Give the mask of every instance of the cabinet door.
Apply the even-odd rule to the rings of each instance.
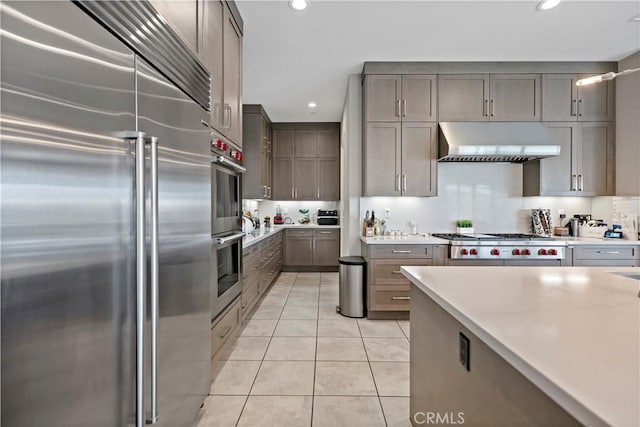
[[[400,196],[401,148],[401,123],[367,123],[364,146],[363,183],[363,196]]]
[[[339,239],[333,238],[314,237],[313,242],[313,266],[338,266],[339,250]]]
[[[578,121],[610,121],[614,120],[614,91],[615,89],[613,81],[606,81],[601,83],[584,86],[578,88]],[[579,79],[592,76],[588,74],[577,75]]]
[[[400,75],[368,75],[365,77],[364,94],[364,120],[368,122],[397,122],[401,121],[400,113],[401,105],[401,83],[402,79]]]
[[[540,196],[545,195],[549,196],[554,195],[577,195],[577,162],[578,158],[577,151],[577,123],[564,122],[566,123],[550,123],[546,124],[555,141],[561,148],[559,156],[542,159],[539,164],[540,169],[539,176],[531,179],[539,179],[540,191]]]
[[[401,112],[403,121],[426,122],[436,122],[436,103],[437,99],[436,94],[436,75],[404,75],[402,78],[402,95]]]
[[[202,55],[204,64],[211,74],[211,102],[210,125],[219,131],[222,131],[223,77],[223,23],[224,5],[218,0],[206,0],[203,6],[203,50]]]
[[[294,198],[293,175],[293,158],[277,158],[273,158],[273,183],[272,198],[276,200],[290,200]]]
[[[613,126],[609,123],[597,123],[582,123],[579,125],[578,146],[578,189],[582,195],[588,196],[609,195],[614,194],[614,137]]]
[[[436,178],[437,158],[437,123],[403,123],[402,128],[402,143],[401,147],[402,155],[402,196],[435,196],[437,192]]]
[[[483,74],[477,75],[440,75],[438,78],[438,111],[439,121],[489,121],[489,110],[488,106],[489,96],[489,75]]]
[[[150,2],[156,10],[169,24],[191,50],[196,54],[199,52],[198,39],[198,24],[198,0],[151,0]]]
[[[540,74],[497,74],[490,77],[490,88],[491,94],[489,107],[490,111],[490,120],[501,121],[539,121],[541,116],[540,111]]]
[[[294,131],[287,129],[272,129],[273,149],[273,157],[288,158],[292,158],[294,155]]]
[[[317,173],[317,159],[313,158],[294,158],[294,199],[299,200],[318,200]]]
[[[313,265],[313,254],[312,245],[313,239],[311,236],[307,237],[291,237],[287,236],[285,244],[285,260],[284,264],[288,266],[309,266]]]
[[[340,155],[340,146],[339,129],[322,129],[317,131],[317,156],[323,158],[338,158]]]
[[[224,10],[223,29],[223,79],[224,83],[223,94],[224,103],[223,108],[223,129],[226,136],[240,147],[242,147],[241,131],[242,129],[242,104],[241,100],[242,78],[242,36],[234,21],[229,9],[225,6]]]
[[[317,157],[317,141],[316,137],[317,131],[315,130],[301,129],[297,129],[293,131],[294,133],[294,156],[298,158],[313,158]]]
[[[318,193],[318,199],[325,201],[336,201],[340,200],[340,164],[338,159],[319,158],[317,161],[318,175],[317,179]]]
[[[272,166],[273,158],[273,150],[271,126],[265,119],[265,154],[263,160],[263,168],[265,176],[264,178],[265,180],[264,185],[268,186],[267,187],[267,198],[271,199],[273,194]]]
[[[577,80],[577,74],[546,74],[542,76],[542,121],[561,121],[565,122],[577,120],[577,88],[575,84]]]

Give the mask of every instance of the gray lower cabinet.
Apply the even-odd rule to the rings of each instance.
[[[315,268],[337,270],[340,247],[340,230],[336,228],[298,229],[286,229],[285,248],[285,255],[284,266],[290,270],[294,271],[301,268],[313,269]]]
[[[575,123],[569,122],[546,123],[556,141],[562,148],[559,156],[523,164],[523,196],[601,196],[614,194],[615,188],[615,152],[614,127],[612,123],[594,122]]]
[[[363,196],[435,196],[437,192],[437,124],[421,122],[387,123],[373,123],[367,123],[364,142],[363,191]]]
[[[640,245],[617,245],[609,244],[607,245],[581,245],[573,247],[573,266],[591,266],[624,267],[640,267]]]
[[[241,300],[241,307],[242,318],[245,319],[277,277],[282,269],[283,261],[283,233],[278,233],[243,250],[243,278]]]
[[[591,76],[587,74],[543,74],[542,79],[542,99],[543,121],[612,121],[614,117],[614,93],[615,89],[613,81],[609,81],[587,86],[577,87],[576,83],[579,79]]]
[[[438,75],[438,96],[439,102],[438,113],[439,121],[539,121],[541,117],[541,86],[539,74],[474,74],[470,75]]]
[[[287,123],[273,125],[273,166],[272,173],[273,179],[272,200],[321,200],[334,201],[340,199],[340,159],[339,124]]]

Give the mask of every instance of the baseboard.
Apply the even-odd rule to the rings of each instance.
[[[283,272],[338,272],[338,265],[335,266],[283,266],[282,269]]]
[[[376,311],[369,311],[367,314],[367,318],[373,320],[409,320],[409,311],[396,311],[392,312]]]

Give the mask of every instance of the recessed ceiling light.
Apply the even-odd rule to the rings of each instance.
[[[317,106],[318,105],[314,102],[310,102],[309,104],[308,102],[308,107],[311,108],[316,108]]]
[[[640,22],[640,14],[639,14],[635,16],[630,19],[630,21],[635,22]]]
[[[560,0],[545,0],[541,2],[540,2],[537,7],[538,10],[541,11],[547,10],[556,7],[560,2]]]
[[[296,10],[304,10],[308,5],[308,1],[306,0],[291,0],[289,3],[290,7]]]

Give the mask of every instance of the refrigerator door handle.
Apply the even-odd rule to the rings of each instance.
[[[157,337],[158,333],[159,305],[159,242],[158,219],[158,138],[154,137],[149,137],[144,140],[150,147],[150,155],[151,165],[150,169],[151,187],[150,204],[151,252],[151,284],[150,288],[151,334],[150,340],[151,348],[150,369],[151,373],[150,384],[150,415],[145,422],[148,424],[156,424],[158,420],[157,373],[158,349]]]
[[[145,207],[146,203],[145,172],[145,133],[136,131],[118,132],[116,137],[135,143],[135,212],[136,234],[136,335],[135,358],[136,373],[135,394],[135,427],[141,427],[145,426],[144,389],[145,358],[144,351],[145,339],[144,334],[146,309],[145,304],[146,272],[146,233],[145,226],[146,222]]]

